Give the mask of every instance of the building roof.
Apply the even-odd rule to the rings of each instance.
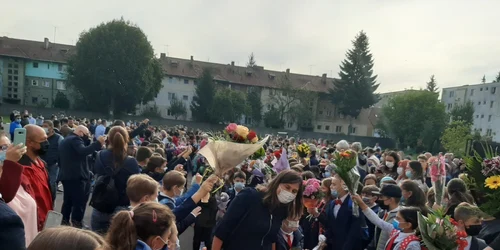
[[[233,63],[229,64],[222,64],[185,59],[168,57],[162,56],[160,58],[164,73],[170,76],[177,76],[191,78],[200,78],[204,68],[211,68],[214,80],[236,84],[259,87],[278,88],[279,79],[287,74],[287,72],[265,70],[262,66],[248,67],[237,66]],[[301,88],[312,91],[327,93],[329,89],[333,87],[333,78],[327,78],[326,74],[322,76],[316,76],[288,73],[288,75],[294,87]]]
[[[26,40],[10,38],[3,36],[5,37],[0,37],[0,56],[5,56],[21,58],[33,60],[66,63],[70,55],[76,53],[75,46],[62,44],[52,43],[45,37],[45,41],[38,41]],[[48,45],[48,48],[45,46]]]
[[[444,90],[449,90],[465,88],[473,87],[490,86],[495,85],[499,85],[500,83],[500,82],[490,82],[488,83],[478,83],[462,85],[458,86],[454,86],[442,88]]]

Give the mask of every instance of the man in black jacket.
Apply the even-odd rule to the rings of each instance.
[[[60,159],[60,170],[58,179],[62,182],[64,191],[62,210],[63,218],[63,224],[69,225],[71,215],[71,222],[74,227],[81,228],[87,202],[90,192],[90,171],[86,163],[86,157],[96,151],[100,151],[103,146],[106,138],[102,136],[96,141],[88,146],[85,146],[90,139],[89,130],[85,126],[80,125],[60,143],[59,147]]]

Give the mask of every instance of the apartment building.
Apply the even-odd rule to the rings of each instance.
[[[473,103],[475,109],[474,116],[474,121],[473,128],[483,135],[492,137],[494,141],[500,141],[500,82],[493,82],[495,83],[490,83],[458,86],[456,87],[443,88],[441,101],[445,104],[447,112],[450,112],[455,106],[464,104],[469,101]]]
[[[43,41],[35,41],[16,39],[5,37],[0,37],[0,77],[1,101],[17,104],[36,106],[52,107],[55,97],[58,92],[62,92],[67,95],[65,69],[66,71],[66,63],[70,55],[75,51],[75,46],[51,43],[46,37]]]

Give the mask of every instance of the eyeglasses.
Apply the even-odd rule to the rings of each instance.
[[[0,147],[0,151],[6,151],[8,149],[8,145],[1,145]]]

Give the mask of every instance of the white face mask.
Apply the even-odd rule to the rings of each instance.
[[[394,166],[394,162],[386,162],[386,166],[389,168],[392,168]]]
[[[294,194],[286,190],[280,188],[281,190],[279,194],[277,196],[279,201],[283,204],[287,204],[291,202],[296,198],[296,194]]]
[[[397,173],[398,175],[402,175],[403,173],[403,168],[402,167],[398,167],[397,169]]]
[[[49,132],[49,129],[47,128],[43,128],[46,134],[50,133]]]

